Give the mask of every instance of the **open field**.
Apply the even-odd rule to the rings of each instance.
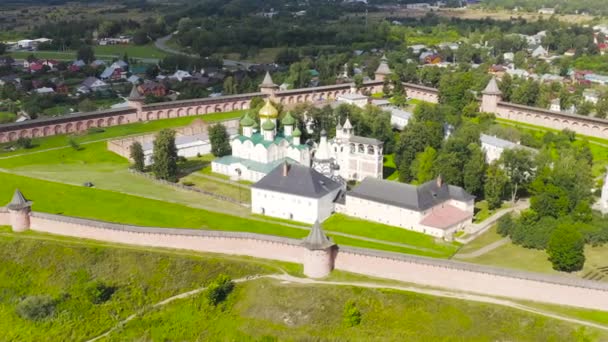
[[[99,59],[109,61],[115,58],[121,59],[126,52],[129,58],[149,60],[154,60],[161,59],[167,56],[167,53],[156,48],[152,42],[148,44],[139,46],[130,44],[128,45],[111,45],[101,46],[97,45],[92,48],[94,48],[95,56]],[[54,59],[66,61],[72,61],[76,59],[76,51],[69,50],[61,51],[39,50],[41,51],[14,51],[9,53],[14,59],[24,59],[31,55],[45,59]]]
[[[102,341],[145,340],[216,340],[265,341],[298,339],[341,340],[423,341],[436,340],[448,341],[475,340],[559,341],[572,340],[582,334],[592,341],[606,339],[606,333],[533,314],[500,306],[394,290],[368,289],[351,286],[307,285],[264,279],[238,284],[227,300],[216,307],[210,306],[202,293],[154,309],[150,306],[172,296],[205,286],[221,272],[235,278],[252,275],[287,272],[295,275],[300,271],[297,265],[264,260],[160,249],[145,249],[122,245],[112,245],[30,232],[15,234],[4,228],[0,228],[0,253],[3,263],[0,273],[0,280],[5,290],[0,298],[0,329],[9,340],[31,341],[50,340],[84,340],[97,336],[115,326],[119,321],[136,312],[143,313]],[[47,295],[56,300],[55,312],[49,317],[38,321],[31,321],[18,317],[15,310],[20,300],[30,295]],[[112,287],[114,291],[108,300],[100,304],[93,304],[85,289],[95,280]],[[361,324],[352,328],[344,324],[342,318],[344,303],[353,299],[362,315]],[[562,312],[567,316],[587,316],[591,320],[601,320],[605,313],[579,310],[575,312]],[[547,306],[545,310],[558,312],[567,308]],[[376,281],[363,277],[362,281]]]
[[[165,128],[176,128],[190,125],[193,121],[200,119],[208,123],[238,118],[242,116],[245,111],[232,111],[230,112],[216,113],[167,119],[133,123],[122,125],[103,128],[103,132],[91,132],[69,136],[77,142],[81,144],[93,141],[97,141],[132,135],[142,134],[159,131]],[[58,135],[54,136],[33,139],[33,143],[34,147],[29,149],[22,149],[14,151],[0,151],[0,157],[9,155],[34,153],[46,149],[69,146],[68,135]],[[3,144],[3,146],[12,145],[9,143]]]

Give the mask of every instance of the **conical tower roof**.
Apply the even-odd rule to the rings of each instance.
[[[324,250],[329,248],[335,245],[335,244],[330,238],[326,236],[318,220],[317,220],[310,231],[308,236],[303,240],[302,245],[310,250]]]
[[[28,201],[20,191],[19,189],[16,189],[13,196],[11,202],[6,207],[12,210],[20,210],[26,208],[31,207],[32,203],[31,201]]]
[[[303,134],[302,133],[298,127],[296,126],[293,132],[292,131],[292,136],[295,137],[299,137]],[[608,183],[608,182],[606,183],[607,185]]]
[[[344,129],[352,129],[352,125],[349,119],[349,117],[347,117],[345,122],[343,126]]]
[[[142,100],[143,98],[137,88],[137,85],[134,84],[130,92],[128,99],[131,100]]]
[[[386,75],[388,75],[392,73],[388,65],[388,61],[385,55],[384,54],[377,69],[375,72],[375,74]]]
[[[260,87],[269,88],[279,87],[273,82],[273,81],[271,76],[269,72],[266,72],[265,76],[261,84],[260,83]]]
[[[484,94],[491,95],[498,95],[502,94],[502,93],[499,88],[495,77],[492,77],[492,78],[482,93]]]

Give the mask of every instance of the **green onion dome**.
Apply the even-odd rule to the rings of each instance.
[[[255,121],[250,117],[248,113],[246,113],[244,117],[240,120],[240,125],[244,127],[251,127],[255,125]]]
[[[296,121],[294,117],[291,114],[291,112],[287,112],[286,114],[281,121],[282,124],[285,125],[289,125],[293,126],[294,125]]]
[[[292,133],[292,136],[295,137],[299,137],[303,134],[302,133],[297,126]]]
[[[266,131],[274,130],[275,128],[275,124],[270,120],[266,120],[262,125],[262,129]]]

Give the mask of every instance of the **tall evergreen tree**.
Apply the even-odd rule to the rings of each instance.
[[[144,154],[142,145],[138,142],[135,142],[131,145],[130,150],[130,156],[133,161],[133,166],[132,166],[136,171],[143,172],[144,170],[145,165],[144,160]]]
[[[177,165],[177,149],[175,143],[175,131],[168,129],[162,129],[157,135],[152,147],[154,148],[152,159],[153,163],[152,168],[156,178],[174,182],[177,181],[177,174],[178,170]]]
[[[231,147],[229,141],[229,135],[225,126],[219,123],[210,127],[209,133],[211,145],[211,149],[213,156],[220,157],[231,154]]]

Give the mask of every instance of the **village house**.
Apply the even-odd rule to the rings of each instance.
[[[77,92],[85,94],[87,93],[105,90],[106,89],[108,88],[108,84],[97,78],[92,76],[86,78],[77,89]]]
[[[582,94],[585,101],[595,104],[597,104],[599,100],[600,96],[599,92],[597,90],[593,89],[585,89]]]

